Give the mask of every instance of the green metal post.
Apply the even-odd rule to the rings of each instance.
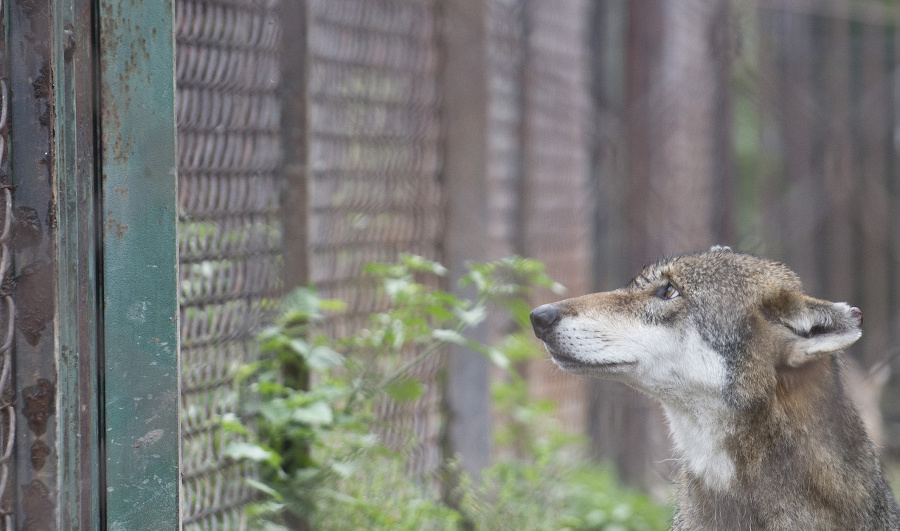
[[[98,416],[97,345],[99,314],[97,299],[95,196],[96,178],[94,160],[94,104],[91,0],[58,0],[52,3],[53,39],[52,54],[55,119],[54,130],[54,187],[56,215],[55,247],[58,269],[56,330],[58,426],[58,528],[87,530],[97,527],[99,522],[99,473],[100,465]]]
[[[176,228],[177,224],[173,7],[172,0],[129,2],[102,0],[99,7],[99,22],[102,193],[105,404],[105,472],[106,520],[109,530],[178,529],[180,486],[179,379]]]

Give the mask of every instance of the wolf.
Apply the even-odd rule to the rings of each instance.
[[[841,382],[842,351],[861,337],[862,315],[858,308],[805,295],[798,275],[781,263],[718,246],[709,250],[667,258],[644,268],[625,288],[573,298],[535,308],[530,317],[536,336],[542,340],[557,366],[566,371],[621,381],[661,402],[680,463],[679,484],[673,530],[875,530],[900,529],[900,510],[886,481],[876,450]]]

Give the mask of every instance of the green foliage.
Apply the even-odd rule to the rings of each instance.
[[[230,458],[259,463],[261,479],[250,483],[265,496],[250,512],[261,528],[364,529],[455,529],[465,526],[486,529],[664,529],[667,513],[638,496],[620,490],[609,473],[569,461],[574,439],[552,423],[552,403],[530,400],[526,383],[512,367],[541,354],[527,330],[529,306],[525,299],[534,287],[562,290],[546,275],[540,262],[514,257],[487,264],[473,264],[460,282],[474,293],[472,299],[461,298],[435,287],[448,272],[443,266],[416,256],[403,256],[397,264],[369,264],[365,273],[381,287],[391,303],[382,311],[371,315],[367,327],[348,337],[337,340],[323,333],[324,313],[343,310],[341,302],[321,300],[312,289],[299,289],[285,297],[282,316],[259,336],[263,357],[239,369],[239,376],[246,381],[242,417],[254,423],[252,430],[232,414],[221,419],[223,428],[241,436],[224,449]],[[376,437],[380,422],[373,413],[375,400],[416,401],[426,392],[425,384],[414,376],[412,369],[444,350],[449,344],[462,345],[487,356],[509,376],[494,388],[495,404],[508,420],[497,434],[497,441],[515,456],[488,469],[477,486],[450,464],[447,469],[459,479],[453,508],[441,501],[437,478],[412,479],[404,467],[403,453],[388,450]],[[485,321],[491,304],[506,310],[519,328],[491,347],[470,339],[465,331]]]
[[[479,485],[468,484],[464,488],[467,492],[463,499],[462,510],[468,517],[473,529],[485,529],[643,531],[670,529],[671,516],[667,508],[657,506],[645,495],[628,490],[618,484],[615,474],[600,466],[569,460],[559,455],[548,453],[525,459],[504,460],[486,470]]]

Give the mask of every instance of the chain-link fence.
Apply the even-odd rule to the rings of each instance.
[[[436,2],[432,0],[413,1],[315,0],[308,2],[308,130],[309,238],[310,278],[324,296],[348,302],[348,312],[331,322],[333,334],[342,335],[364,328],[369,314],[384,307],[385,301],[359,273],[368,262],[395,260],[400,253],[411,253],[438,260],[441,238],[440,156],[437,76],[439,61]],[[438,458],[438,387],[435,380],[436,363],[427,363],[417,368],[417,375],[426,385],[427,393],[413,404],[380,403],[378,413],[388,427],[383,435],[388,443],[397,448],[416,442],[409,463],[419,472],[435,468]]]
[[[302,57],[279,57],[275,3],[200,1],[177,2],[177,65],[180,172],[184,448],[183,455],[185,524],[202,528],[243,526],[241,506],[253,496],[242,479],[254,471],[226,462],[219,453],[224,435],[215,428],[214,418],[234,409],[235,390],[230,374],[235,363],[255,356],[253,330],[260,324],[266,303],[279,294],[278,269],[283,244],[278,219],[283,214],[306,217],[304,260],[309,279],[325,297],[346,301],[348,311],[329,324],[336,336],[356,332],[387,302],[360,273],[368,262],[394,260],[402,252],[440,260],[444,233],[441,185],[442,125],[440,100],[441,8],[435,0],[311,0],[285,13],[303,16]],[[548,259],[550,271],[577,293],[586,289],[587,227],[583,188],[585,156],[581,138],[586,97],[584,54],[584,1],[561,3],[500,0],[487,2],[489,77],[487,182],[492,221],[485,230],[492,243],[489,259],[516,252]],[[428,392],[413,404],[379,403],[378,414],[386,422],[383,437],[390,446],[409,449],[409,470],[421,473],[436,469],[440,458],[440,393],[436,362],[416,368]],[[278,212],[279,124],[284,118],[278,92],[279,60],[302,61],[301,76],[282,89],[292,112],[302,114],[291,154],[291,185],[306,188],[308,211],[293,204],[289,212]],[[584,426],[579,386],[547,375],[556,372],[543,362],[530,368],[536,394],[558,400],[571,430]]]
[[[178,107],[181,307],[183,523],[187,527],[202,529],[232,529],[245,526],[243,507],[256,493],[244,480],[254,474],[251,465],[228,462],[221,453],[230,435],[217,428],[217,418],[237,409],[237,390],[233,377],[236,366],[257,356],[257,331],[282,294],[281,270],[280,181],[280,104],[278,93],[280,70],[278,1],[182,1],[176,2],[177,73]]]
[[[589,255],[591,246],[590,205],[586,178],[588,171],[586,120],[589,111],[587,68],[587,31],[588,3],[582,0],[555,1],[524,1],[526,39],[524,45],[523,75],[521,81],[523,121],[521,125],[523,155],[519,162],[523,168],[523,183],[516,198],[520,212],[517,222],[522,240],[517,252],[546,262],[548,274],[567,287],[569,296],[584,294],[590,289]],[[543,359],[531,363],[528,370],[532,393],[538,396],[552,399],[561,407],[557,415],[571,432],[583,432],[586,418],[584,380],[575,380]]]

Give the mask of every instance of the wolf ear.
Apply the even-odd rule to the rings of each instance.
[[[859,309],[843,303],[834,303],[813,298],[798,292],[792,292],[781,303],[780,319],[793,335],[791,351],[786,361],[789,366],[797,367],[822,355],[842,350],[857,341],[861,335],[862,315]]]

